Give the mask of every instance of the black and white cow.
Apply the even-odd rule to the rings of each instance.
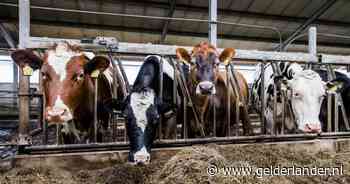
[[[267,133],[271,133],[272,123],[276,122],[276,128],[280,127],[282,120],[282,108],[281,93],[279,89],[277,89],[277,97],[274,96],[274,82],[280,82],[279,80],[285,79],[287,87],[291,90],[292,94],[289,100],[292,107],[293,115],[287,113],[285,118],[285,131],[288,133],[292,133],[297,131],[308,132],[321,132],[321,125],[318,116],[320,111],[321,103],[325,94],[324,83],[316,72],[309,70],[304,70],[298,63],[286,63],[280,62],[276,65],[281,68],[282,76],[275,76],[271,64],[265,65],[265,73],[264,77],[265,85],[264,91],[265,97],[263,100],[266,105],[265,112],[261,112],[265,116]],[[253,86],[252,87],[252,102],[255,106],[259,110],[260,104],[261,69],[261,64],[258,64]],[[274,121],[273,112],[273,104],[274,98],[277,98],[277,106],[276,121]],[[293,120],[292,115],[295,119],[295,123]]]
[[[347,118],[349,119],[350,117],[350,79],[346,74],[339,72],[335,71],[335,79],[328,81],[328,74],[326,70],[316,70],[316,71],[321,77],[324,82],[327,82],[327,85],[328,91],[336,92],[340,93],[341,96],[343,100]],[[327,131],[327,105],[328,101],[326,100],[327,99],[323,100],[319,117],[322,124],[322,131]],[[346,131],[345,124],[345,122],[342,115],[340,109],[338,114],[339,120],[339,131]],[[334,130],[334,122],[332,122],[333,127],[331,128],[333,132]]]
[[[127,132],[130,142],[129,161],[133,163],[148,163],[150,160],[150,152],[153,141],[154,141],[159,123],[159,119],[160,115],[170,114],[169,112],[176,109],[175,105],[173,103],[173,87],[174,69],[168,62],[159,56],[153,55],[146,57],[141,67],[134,83],[132,91],[127,100],[125,111],[124,111],[127,117]],[[166,129],[166,134],[170,134],[176,132],[176,121],[172,117],[164,117],[162,126]],[[162,101],[159,97],[160,65],[161,59],[163,62],[163,96]]]

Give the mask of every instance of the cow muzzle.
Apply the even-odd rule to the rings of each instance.
[[[215,86],[213,82],[208,81],[204,81],[202,82],[201,82],[197,85],[196,90],[196,94],[201,95],[214,95],[216,92]]]
[[[321,128],[320,123],[306,123],[304,127],[302,127],[303,132],[308,133],[321,133]]]
[[[46,120],[51,123],[62,123],[67,122],[73,119],[72,115],[69,109],[67,108],[49,108],[51,107],[47,108],[46,116]]]

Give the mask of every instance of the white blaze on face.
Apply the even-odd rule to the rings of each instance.
[[[134,115],[136,122],[137,126],[144,132],[148,122],[147,121],[147,117],[146,113],[148,108],[152,105],[154,105],[155,94],[154,90],[151,89],[147,90],[148,91],[137,93],[138,92],[134,92],[131,94],[130,101],[130,105]]]
[[[319,75],[315,72],[311,70],[304,70],[304,71],[297,73],[294,77],[289,83],[292,91],[292,105],[295,116],[299,129],[305,132],[321,132],[321,124],[319,120],[319,114],[323,98],[325,91],[323,83]]]
[[[65,78],[66,76],[66,66],[67,64],[73,56],[77,56],[82,55],[82,53],[73,51],[69,48],[68,44],[62,42],[57,44],[55,50],[50,50],[48,51],[47,64],[50,65],[57,75],[59,75],[61,83]],[[68,121],[72,119],[72,114],[70,110],[67,106],[62,100],[60,96],[58,95],[56,101],[55,99],[54,105],[48,112],[49,118],[55,116],[60,116],[63,121]]]
[[[130,100],[130,105],[134,115],[137,127],[139,127],[144,134],[144,132],[148,123],[147,116],[147,109],[149,109],[154,103],[155,98],[155,94],[154,90],[150,89],[146,91],[138,93],[134,91],[131,95]],[[134,154],[134,159],[135,163],[148,163],[150,159],[150,155],[144,145],[141,149]]]

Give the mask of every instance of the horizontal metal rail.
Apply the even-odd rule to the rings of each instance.
[[[296,52],[286,52],[266,51],[250,50],[246,50],[236,49],[236,54],[233,59],[252,60],[256,60],[283,61],[306,62],[318,62],[318,57],[312,55],[308,53]],[[123,54],[135,54],[150,55],[150,54],[175,56],[177,47],[181,47],[189,51],[191,51],[193,47],[180,46],[153,44],[130,43],[124,42],[120,42],[117,52]],[[55,43],[59,42],[66,41],[72,44],[77,44],[86,50],[89,50],[97,52],[109,52],[105,47],[100,45],[92,44],[81,43],[81,41],[76,39],[66,39],[48,38],[36,37],[32,37],[28,45],[29,48],[40,48],[44,49],[52,47]],[[223,51],[222,47],[217,49],[219,52]]]
[[[259,143],[263,142],[268,143],[280,142],[293,141],[300,141],[320,139],[335,139],[350,138],[350,132],[338,132],[334,133],[308,134],[295,134],[273,135],[242,136],[226,137],[218,137],[202,138],[186,139],[168,140],[164,139],[155,141],[153,148],[162,148],[183,147],[187,146],[207,144],[211,143],[222,144],[240,144]],[[83,152],[106,151],[125,151],[129,150],[129,144],[124,142],[114,142],[112,143],[104,143],[82,144],[60,145],[49,145],[33,146],[29,145],[25,146],[21,146],[19,149],[19,154],[49,154],[62,153]]]

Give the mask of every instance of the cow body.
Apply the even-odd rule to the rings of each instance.
[[[29,50],[19,50],[12,53],[13,60],[21,67],[28,65],[38,65],[42,74],[43,91],[45,98],[45,118],[49,124],[57,123],[63,125],[63,143],[73,143],[93,141],[93,129],[94,125],[93,118],[94,111],[95,81],[91,76],[92,72],[100,71],[101,73],[98,77],[98,116],[99,126],[106,128],[110,116],[109,111],[103,106],[112,99],[113,77],[112,72],[113,68],[108,59],[102,56],[88,57],[76,46],[71,45],[67,43],[59,43],[52,48],[47,50],[43,58],[38,57],[33,59],[33,53]],[[40,64],[35,59],[41,60]],[[101,140],[101,135],[99,135],[99,140]]]
[[[347,75],[340,72],[335,71],[335,79],[334,79],[330,81],[328,79],[328,72],[325,70],[316,70],[316,71],[320,76],[324,82],[330,82],[328,87],[330,88],[334,88],[335,86],[335,91],[333,92],[338,92],[341,96],[342,97],[345,109],[345,113],[349,121],[350,115],[350,79]],[[328,117],[327,118],[328,111],[327,107],[328,102],[325,98],[322,103],[321,110],[319,116],[322,126],[322,131],[326,132],[328,128],[327,125],[328,125],[327,121]],[[344,119],[341,112],[340,107],[339,108],[338,116],[339,118],[339,131],[346,131],[346,128]],[[330,129],[335,132],[334,125],[334,121],[332,121],[332,126]],[[334,107],[332,104],[332,111],[334,111]]]
[[[204,124],[204,130],[206,135],[213,135],[213,122],[215,118],[216,122],[216,136],[227,136],[230,130],[228,130],[227,117],[228,106],[227,104],[229,95],[230,97],[230,112],[232,119],[234,119],[236,103],[240,103],[232,90],[227,83],[226,74],[227,73],[219,71],[219,63],[231,60],[234,54],[234,49],[230,48],[226,49],[219,55],[215,47],[205,42],[202,42],[194,47],[191,54],[187,53],[186,49],[180,48],[177,49],[177,56],[179,60],[190,64],[191,68],[188,75],[188,85],[195,108],[199,113],[199,117]],[[239,93],[241,94],[246,103],[248,99],[248,86],[246,81],[240,73],[235,71],[235,73],[240,89]],[[245,113],[244,115],[242,108],[240,108],[240,116],[242,121],[244,133],[247,134],[251,134],[251,130],[248,118],[249,118]],[[190,120],[189,137],[195,137],[198,135],[198,128],[193,117],[190,116]],[[215,109],[215,116],[214,115],[214,107]],[[242,103],[241,105],[247,105]]]
[[[125,111],[124,111],[127,116],[127,132],[130,142],[129,161],[133,163],[148,163],[150,160],[150,152],[152,144],[155,138],[161,115],[163,118],[162,125],[165,134],[163,138],[174,138],[176,135],[176,121],[174,121],[175,113],[172,111],[175,111],[173,101],[173,84],[174,70],[170,64],[159,56],[152,55],[147,57],[146,57],[135,80],[132,91],[127,100]],[[159,99],[160,68],[160,63],[163,59],[163,99]],[[167,115],[170,111],[171,116]]]
[[[321,131],[318,115],[321,103],[322,102],[325,90],[320,77],[316,72],[309,70],[303,70],[301,66],[295,63],[286,63],[280,62],[276,64],[280,69],[282,73],[282,76],[276,76],[270,63],[265,66],[264,80],[265,84],[264,93],[265,98],[261,100],[261,68],[261,64],[257,65],[257,68],[254,81],[252,88],[252,102],[257,110],[260,111],[261,101],[265,102],[265,112],[261,112],[266,120],[266,133],[271,133],[273,123],[275,123],[277,133],[281,131],[282,118],[282,114],[285,113],[285,130],[287,133],[291,133],[299,131],[308,132],[317,132]],[[282,95],[281,86],[286,85],[292,93],[286,102],[289,102],[292,108],[290,113],[286,113],[282,112]],[[274,105],[273,107],[274,97],[277,102],[276,117],[278,119],[274,119],[273,112]],[[276,96],[274,95],[274,86],[277,86],[276,92]]]

